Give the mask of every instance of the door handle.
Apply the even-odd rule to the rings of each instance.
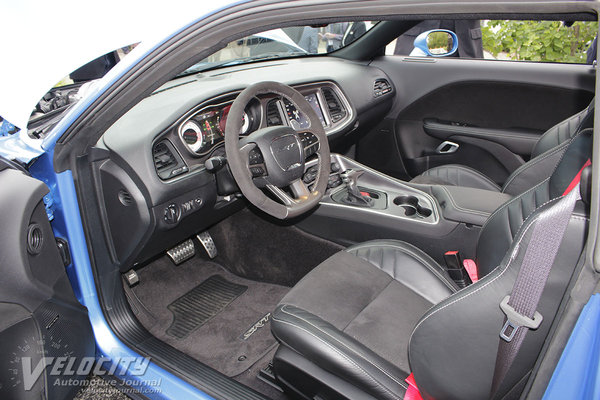
[[[453,153],[457,151],[459,147],[459,144],[449,141],[445,141],[439,145],[436,149],[436,153],[441,154],[449,154]]]

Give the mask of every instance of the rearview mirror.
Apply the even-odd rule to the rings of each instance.
[[[421,56],[442,57],[449,56],[455,53],[458,47],[458,39],[456,34],[452,31],[441,29],[436,29],[423,32],[414,40],[414,48],[410,55],[413,56]]]

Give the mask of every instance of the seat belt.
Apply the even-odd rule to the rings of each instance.
[[[576,203],[580,198],[579,183],[583,170],[592,163],[588,160],[565,191],[562,198],[554,206],[540,214],[533,228],[533,232],[511,294],[502,300],[500,307],[506,316],[501,330],[492,385],[491,398],[495,395],[515,359],[529,329],[537,329],[543,318],[541,314],[536,311],[541,296]]]

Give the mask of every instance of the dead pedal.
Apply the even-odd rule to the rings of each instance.
[[[267,366],[259,371],[258,378],[260,380],[281,392],[284,392],[277,380],[274,374],[272,361]]]
[[[196,236],[199,242],[201,243],[209,257],[209,258],[214,259],[217,255],[218,254],[216,245],[209,232],[208,231],[204,231]]]
[[[188,239],[188,240],[167,251],[167,254],[174,264],[178,265],[187,260],[191,258],[195,255],[195,247],[194,243],[192,239]]]

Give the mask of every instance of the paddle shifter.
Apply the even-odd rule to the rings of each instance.
[[[343,203],[361,207],[373,207],[374,203],[373,199],[367,195],[363,195],[360,191],[357,185],[357,179],[365,172],[361,170],[356,170],[348,169],[340,173],[343,182],[346,184],[347,194],[346,196],[341,198],[340,201]]]

